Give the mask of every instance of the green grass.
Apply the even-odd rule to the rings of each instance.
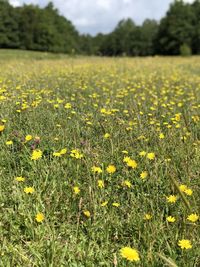
[[[135,266],[153,267],[162,266],[173,266],[173,261],[177,266],[186,267],[199,266],[200,260],[199,220],[194,223],[186,219],[192,213],[198,213],[200,201],[199,190],[200,134],[199,101],[200,67],[199,58],[144,58],[140,59],[74,58],[58,58],[39,53],[0,51],[0,104],[1,124],[6,127],[0,134],[0,222],[1,266],[28,266],[55,267],[59,266],[80,267],[112,266],[116,267]],[[140,262],[129,262],[120,255],[120,249],[127,246],[137,249],[140,257]],[[181,239],[191,240],[192,249],[183,250],[177,245]],[[137,162],[137,168],[129,168],[123,159],[128,156]],[[43,151],[42,158],[34,161],[31,157],[34,148]],[[155,153],[154,161],[138,155],[142,151]],[[84,155],[80,160],[71,156],[72,149],[78,149]],[[181,192],[179,187],[182,183],[192,190],[192,195],[187,195],[188,191]],[[53,153],[66,148],[68,153],[56,158]],[[171,195],[177,196],[176,203],[167,203],[167,197]],[[43,213],[44,219],[40,224],[35,218],[38,212]],[[24,192],[24,187],[33,187],[35,191],[32,195]],[[106,169],[110,165],[116,166],[116,172],[109,174]],[[95,166],[101,168],[102,173],[94,173],[91,168]],[[166,219],[167,216],[174,216],[176,221],[170,224]],[[140,174],[145,171],[149,172],[147,178],[142,181]],[[14,179],[19,176],[26,177],[25,182],[18,182]],[[103,181],[105,186],[101,189],[98,185],[99,180]],[[27,135],[32,135],[32,140],[24,142]],[[74,194],[75,185],[81,190],[78,194]],[[146,213],[151,215],[151,220],[145,220]],[[84,211],[90,211],[90,217],[84,216]],[[71,108],[64,108],[67,103],[71,103]],[[126,186],[125,181],[131,182],[131,187]],[[7,145],[6,141],[13,141],[13,145]],[[109,133],[110,137],[106,139],[104,133]],[[164,139],[160,139],[160,133],[164,133]],[[106,206],[100,206],[104,201],[108,202]],[[112,205],[119,202],[119,208]]]

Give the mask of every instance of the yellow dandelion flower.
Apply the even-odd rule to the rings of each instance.
[[[140,175],[141,180],[142,179],[146,179],[148,175],[148,172],[147,171],[143,171]]]
[[[99,167],[94,166],[91,168],[92,172],[96,173],[100,173],[98,174],[102,173],[102,169]]]
[[[108,203],[108,201],[104,201],[106,202],[101,203],[101,207],[103,207],[107,205]]]
[[[78,186],[74,186],[73,189],[75,195],[79,194],[80,192],[80,190]]]
[[[113,201],[112,206],[117,207],[121,206],[120,205],[119,203],[115,202],[114,203]]]
[[[144,219],[146,220],[150,220],[152,217],[152,215],[147,213],[147,214],[144,215]]]
[[[104,138],[106,139],[110,138],[110,134],[109,133],[105,133],[107,134],[104,134]]]
[[[175,217],[171,216],[168,216],[166,219],[167,221],[171,223],[175,222],[176,218],[175,220]]]
[[[25,187],[24,190],[25,193],[28,194],[33,194],[35,191],[36,190],[32,187]]]
[[[35,218],[38,223],[41,223],[45,218],[44,219],[44,214],[42,213],[37,213]]]
[[[100,188],[104,188],[105,184],[104,186],[104,181],[102,180],[98,180],[98,187]]]
[[[143,157],[146,156],[147,152],[143,151],[142,151],[138,154]]]
[[[160,133],[159,137],[160,139],[164,139],[165,137],[163,133]]]
[[[147,153],[147,158],[151,160],[154,160],[155,158],[155,153],[151,152],[149,153]]]
[[[13,141],[11,140],[7,141],[6,142],[7,147],[8,146],[13,145]]]
[[[127,186],[125,187],[131,188],[132,186],[131,182],[128,180],[126,180],[122,182],[122,186]]]
[[[186,189],[187,191],[187,186],[183,184],[182,183],[179,187],[179,188],[181,192],[185,192]]]
[[[192,222],[194,222],[198,221],[199,217],[196,213],[194,214],[192,214],[187,217],[187,221],[188,220]]]
[[[25,178],[21,176],[17,177],[15,177],[15,180],[19,182],[24,182],[25,180]]]
[[[167,202],[171,203],[175,203],[177,200],[177,196],[173,195],[169,195],[171,196],[165,197],[167,198]]]
[[[33,150],[31,158],[33,160],[37,160],[41,158],[42,156],[42,151],[38,149],[37,150]]]
[[[26,135],[25,138],[26,143],[27,142],[33,139],[32,135]]]
[[[138,261],[140,260],[138,251],[137,250],[130,247],[125,247],[121,249],[120,252],[121,256],[129,261]]]
[[[137,162],[134,160],[130,159],[129,161],[128,159],[127,166],[134,169],[137,168]]]
[[[3,132],[5,128],[5,126],[4,125],[0,125],[0,132]]]
[[[192,247],[191,241],[186,239],[181,239],[183,240],[179,240],[178,245],[179,247],[180,245],[181,249],[191,249]]]
[[[109,165],[106,169],[106,171],[110,174],[112,174],[116,172],[116,167],[113,165]]]
[[[61,157],[61,153],[59,152],[54,152],[53,155],[55,157]]]
[[[188,188],[184,191],[186,195],[191,196],[193,193],[192,189]]]
[[[89,218],[91,215],[90,211],[86,210],[82,212],[84,213],[83,214],[87,217]]]
[[[67,149],[65,148],[63,149],[61,149],[60,153],[61,155],[65,155],[67,153]]]

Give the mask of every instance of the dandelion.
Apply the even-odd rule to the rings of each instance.
[[[128,180],[126,180],[122,182],[122,185],[127,187],[130,188],[132,187],[132,185],[130,181]]]
[[[137,168],[137,162],[134,160],[130,159],[129,161],[128,159],[127,166],[134,169]]]
[[[147,152],[143,151],[142,151],[138,154],[142,157],[146,156]]]
[[[33,194],[35,191],[36,190],[32,187],[25,187],[24,190],[25,193],[28,194]]]
[[[59,152],[54,152],[53,155],[55,157],[61,157],[61,153]]]
[[[165,197],[167,198],[167,202],[171,203],[175,203],[177,200],[177,196],[173,195],[169,195],[171,196]]]
[[[144,215],[144,220],[150,220],[152,217],[152,215],[147,213],[147,214]]]
[[[81,153],[80,152],[78,149],[75,149],[71,150],[70,156],[74,158],[79,159],[83,158],[83,154]]]
[[[83,214],[87,217],[89,218],[91,215],[90,211],[86,210],[82,212],[84,213]]]
[[[186,195],[191,196],[193,193],[192,189],[188,188],[184,191]]]
[[[31,158],[33,160],[37,160],[41,158],[42,156],[42,151],[38,149],[39,150],[33,150]]]
[[[116,167],[113,165],[109,165],[106,169],[106,171],[110,174],[112,174],[116,172]]]
[[[7,147],[8,146],[13,145],[13,141],[11,140],[7,141],[6,142]]]
[[[103,187],[104,189],[105,184],[104,186],[104,181],[102,180],[98,180],[98,187],[102,189]]]
[[[25,138],[26,143],[27,142],[33,139],[32,135],[26,135]]]
[[[152,153],[147,153],[147,158],[151,160],[154,160],[155,158],[155,153],[151,152]]]
[[[104,136],[105,140],[106,139],[110,138],[110,134],[108,133],[107,132]]]
[[[199,217],[196,213],[194,214],[192,214],[187,217],[187,221],[188,220],[192,222],[194,222],[198,221]]]
[[[61,149],[60,152],[61,155],[65,155],[67,153],[67,149],[65,148],[63,149]]]
[[[181,192],[185,192],[187,190],[187,186],[183,184],[182,183],[179,187],[179,188]]]
[[[192,247],[191,241],[186,239],[181,239],[183,240],[179,240],[178,245],[179,247],[180,245],[181,249],[191,249]]]
[[[121,206],[120,205],[119,203],[115,202],[114,203],[113,201],[112,206],[117,207]]]
[[[94,166],[91,168],[92,172],[100,174],[101,172],[102,174],[102,169],[99,167]]]
[[[121,256],[129,261],[138,261],[140,260],[138,251],[137,250],[130,247],[125,247],[120,250]]]
[[[80,190],[78,186],[74,186],[73,189],[75,195],[79,194],[80,192]]]
[[[44,219],[44,214],[42,213],[37,213],[35,218],[38,223],[41,223],[45,218]]]
[[[104,201],[106,202],[101,203],[101,207],[105,207],[108,203],[108,201]]]
[[[160,133],[159,137],[160,139],[164,139],[165,137],[163,133]]]
[[[5,126],[4,125],[0,125],[0,132],[3,132],[5,128]]]
[[[25,178],[21,176],[17,177],[15,177],[15,180],[19,182],[24,182],[25,180]]]
[[[167,221],[171,223],[175,222],[176,218],[175,220],[175,217],[171,216],[168,216],[166,219]]]
[[[140,175],[141,180],[142,179],[146,179],[147,175],[148,177],[148,172],[147,171],[143,171]]]

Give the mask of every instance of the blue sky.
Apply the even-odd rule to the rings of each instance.
[[[137,24],[141,24],[144,20],[144,19],[149,18],[158,20],[164,16],[172,0],[53,0],[54,6],[61,12],[59,13],[63,15],[73,22],[77,29],[82,33],[89,33],[93,35],[99,32],[107,33],[113,30],[120,19],[129,17],[133,19]],[[46,0],[10,0],[10,3],[15,6],[19,6],[24,3],[31,4],[37,4],[41,6],[44,6],[50,1]],[[189,0],[185,2],[192,2],[192,0]]]

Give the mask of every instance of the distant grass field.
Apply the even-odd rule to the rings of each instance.
[[[18,51],[0,50],[0,199],[0,266],[81,267],[112,266],[117,267],[134,266],[155,267],[168,266],[191,267],[200,267],[200,233],[199,229],[200,183],[199,177],[200,147],[200,62],[198,57],[186,58],[103,58],[71,57],[60,55]]]

